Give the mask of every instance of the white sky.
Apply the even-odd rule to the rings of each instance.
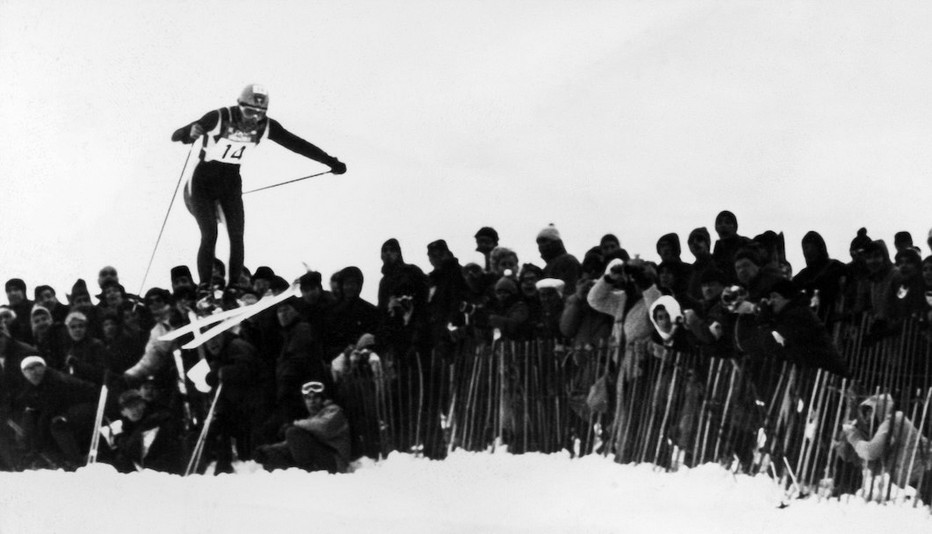
[[[479,260],[471,237],[480,226],[492,225],[524,261],[541,264],[533,238],[548,222],[556,223],[570,252],[580,256],[606,232],[617,233],[629,252],[655,259],[654,242],[662,234],[676,230],[683,241],[694,226],[713,227],[715,213],[728,208],[737,214],[742,234],[753,236],[767,229],[786,232],[790,261],[800,270],[799,239],[811,228],[823,232],[832,254],[843,257],[859,225],[890,242],[895,230],[910,230],[921,245],[932,222],[928,215],[932,90],[932,4],[925,2],[791,2],[369,1],[166,1],[160,2],[0,0],[0,201],[4,232],[0,254],[0,279],[22,276],[30,287],[49,282],[64,296],[78,276],[93,286],[100,266],[115,264],[128,291],[137,291],[189,147],[169,142],[171,131],[213,109],[233,103],[245,83],[263,83],[271,92],[270,115],[292,131],[348,163],[349,172],[246,196],[246,265],[268,264],[289,279],[299,274],[302,260],[327,275],[348,264],[358,264],[368,276],[364,296],[373,297],[379,275],[379,245],[390,236],[400,239],[406,259],[429,269],[424,245],[444,237],[463,263]],[[170,266],[185,262],[195,271],[197,227],[179,199],[172,212],[147,285],[167,285]],[[245,189],[316,173],[324,168],[269,142],[243,168]],[[224,261],[228,250],[223,229],[217,251]]]

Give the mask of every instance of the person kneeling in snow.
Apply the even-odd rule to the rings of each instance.
[[[129,472],[146,469],[177,474],[181,474],[183,467],[180,462],[182,455],[180,432],[180,425],[168,410],[149,403],[140,391],[132,389],[122,393],[119,398],[121,418],[119,430],[114,439],[114,447],[116,451],[114,464],[120,472]]]
[[[285,441],[259,447],[255,455],[256,460],[269,470],[280,468],[296,467],[309,471],[318,471],[325,470],[331,473],[346,472],[350,455],[350,437],[349,424],[340,407],[332,401],[323,384],[315,381],[302,385],[302,393],[309,416],[304,419],[297,420],[285,430]]]

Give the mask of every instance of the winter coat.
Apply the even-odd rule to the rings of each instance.
[[[431,332],[431,339],[435,341],[441,338],[449,323],[456,321],[459,311],[460,303],[465,300],[468,289],[464,280],[461,266],[457,258],[451,257],[443,260],[440,266],[431,271],[428,277],[428,295],[427,314]]]
[[[50,428],[52,420],[56,417],[65,415],[72,409],[85,404],[92,405],[97,402],[99,395],[98,388],[91,383],[47,367],[42,380],[37,386],[27,382],[21,396],[23,405],[27,416],[24,420],[24,426],[34,446],[43,451],[52,443]]]
[[[309,324],[300,320],[282,329],[283,343],[282,351],[276,361],[275,370],[275,399],[277,405],[293,418],[302,413],[303,405],[300,389],[303,384],[312,380],[330,384],[330,377],[324,362],[322,348],[316,340]]]
[[[356,298],[349,300],[345,299],[337,303],[332,309],[327,325],[327,345],[324,350],[327,358],[333,358],[348,346],[354,346],[362,334],[377,332],[381,321],[381,314],[376,306],[360,298]]]
[[[28,384],[21,370],[20,365],[22,359],[28,356],[37,354],[37,349],[16,340],[11,337],[4,335],[4,339],[0,341],[3,350],[0,353],[0,398],[0,424],[4,423],[7,418],[11,417],[18,418],[18,414],[22,409],[22,393]]]
[[[575,288],[581,271],[581,265],[577,258],[567,252],[562,241],[551,241],[546,250],[541,253],[541,257],[547,263],[543,269],[543,278],[554,278],[562,280],[565,284],[564,288]]]
[[[103,384],[104,376],[107,366],[105,345],[99,340],[90,337],[86,337],[80,341],[72,343],[66,358],[66,362],[70,359],[70,364],[66,363],[66,367],[74,376],[98,385]]]
[[[659,255],[662,243],[668,244],[673,248],[676,259],[672,261],[664,261],[658,267],[658,271],[661,267],[670,269],[673,273],[675,280],[674,287],[670,288],[673,294],[678,297],[687,293],[692,275],[694,271],[693,265],[684,262],[680,259],[681,247],[678,235],[675,233],[669,233],[658,239],[656,246]]]
[[[921,436],[915,426],[902,411],[894,411],[893,399],[888,393],[869,397],[859,405],[859,417],[855,425],[845,425],[844,434],[854,453],[874,469],[882,468],[893,475],[894,481],[903,488],[907,483],[915,484],[926,470],[932,469],[932,456],[927,438]],[[870,428],[876,429],[870,436]]]
[[[331,449],[340,472],[345,471],[351,458],[351,442],[349,424],[341,407],[327,399],[322,409],[316,414],[294,422],[294,426],[302,429],[310,433],[319,441]]]
[[[824,321],[833,313],[837,302],[842,293],[842,281],[846,275],[846,268],[843,263],[829,257],[824,240],[821,235],[811,230],[804,236],[803,241],[813,243],[817,248],[819,253],[817,258],[812,259],[793,279],[794,284],[805,292],[808,297],[812,298],[817,290],[819,295],[819,305],[817,311],[818,316]]]
[[[612,335],[614,341],[622,351],[621,356],[621,377],[633,379],[640,376],[641,363],[648,356],[651,333],[654,329],[648,313],[649,306],[661,296],[661,292],[653,285],[643,291],[633,302],[628,302],[632,297],[625,290],[618,290],[603,277],[598,280],[587,296],[588,303],[594,310],[608,314],[614,318],[614,323]],[[614,360],[618,361],[620,355],[616,355]]]
[[[114,465],[122,472],[131,472],[141,468],[176,474],[180,474],[183,469],[184,454],[181,439],[180,425],[167,409],[154,409],[148,405],[142,419],[135,423],[123,418],[122,432],[115,437],[114,444],[116,451]]]
[[[777,350],[777,354],[784,359],[804,367],[820,368],[841,376],[849,376],[849,372],[828,331],[809,306],[809,300],[803,295],[789,302],[779,313],[771,313],[769,307],[762,310],[759,318],[763,335],[773,337],[782,348]],[[775,331],[777,336],[772,335]]]
[[[729,281],[733,282],[737,281],[734,262],[735,256],[739,249],[750,243],[750,239],[737,234],[727,239],[718,239],[715,243],[712,254],[713,259],[716,265],[726,276]]]
[[[400,257],[398,262],[392,265],[384,264],[381,271],[383,276],[379,284],[377,306],[383,312],[387,311],[390,297],[405,294],[412,297],[416,305],[423,305],[427,300],[427,277],[417,265],[404,263]]]
[[[611,336],[613,323],[612,316],[594,309],[590,306],[585,295],[574,293],[567,298],[560,321],[560,330],[562,335],[573,340],[573,346],[579,348],[587,346],[597,347],[607,342]]]

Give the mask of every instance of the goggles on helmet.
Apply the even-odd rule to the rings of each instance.
[[[248,119],[260,119],[264,117],[266,113],[265,109],[260,108],[243,104],[239,104],[240,110],[243,116]]]
[[[321,395],[324,391],[324,387],[323,383],[317,381],[313,381],[304,384],[301,390],[303,395],[306,397],[314,395]]]

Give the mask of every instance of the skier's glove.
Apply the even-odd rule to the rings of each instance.
[[[346,165],[338,160],[339,159],[334,158],[329,164],[331,171],[334,175],[340,175],[345,173],[347,169]]]
[[[198,123],[194,123],[191,127],[189,133],[189,140],[193,141],[204,135],[205,132],[202,126]]]

